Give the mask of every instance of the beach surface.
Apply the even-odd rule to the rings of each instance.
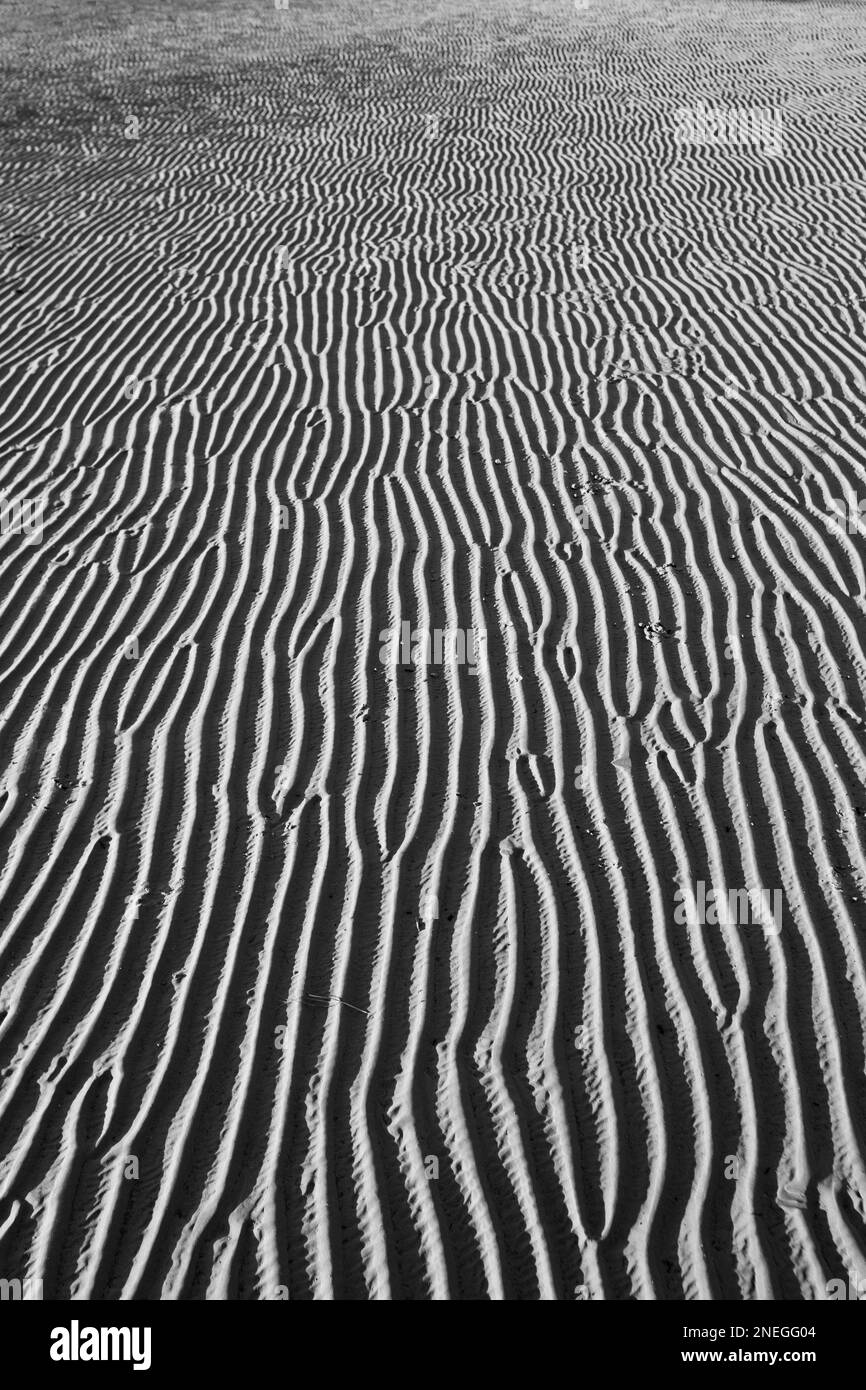
[[[829,1280],[866,1279],[866,511],[865,40],[862,4],[497,0],[485,4],[23,3],[4,6],[0,159],[0,1276],[37,1279],[54,1299],[583,1300],[825,1299]]]

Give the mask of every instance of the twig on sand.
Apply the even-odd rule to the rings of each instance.
[[[355,1011],[369,1016],[369,1011],[352,1004],[338,996],[323,996],[307,992],[304,997],[313,1000],[320,1002],[337,1002]]]

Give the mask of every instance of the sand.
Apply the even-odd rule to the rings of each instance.
[[[0,1275],[42,1280],[46,1298],[410,1300],[823,1299],[830,1279],[866,1277],[866,1101],[864,535],[864,42],[861,6],[833,3],[640,4],[637,0],[465,4],[67,3],[36,7],[4,7],[0,243],[0,492],[14,501],[0,539]]]

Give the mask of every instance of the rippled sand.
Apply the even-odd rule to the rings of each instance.
[[[0,492],[28,500],[0,534],[0,1274],[44,1279],[45,1298],[592,1299],[824,1298],[827,1280],[866,1275],[864,1256],[866,634],[863,257],[866,42],[858,5],[773,3],[404,5],[173,4],[29,4],[6,5],[0,121]],[[713,921],[707,893],[778,892],[780,920]],[[682,137],[698,103],[736,117],[723,139]]]

